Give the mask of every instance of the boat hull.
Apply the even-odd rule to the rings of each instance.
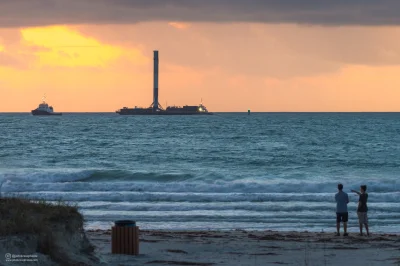
[[[126,111],[116,111],[117,114],[122,115],[213,115],[213,113],[207,112],[208,113],[202,112],[168,112],[164,111],[154,112],[144,112]]]
[[[55,116],[53,115],[59,116],[63,114],[61,113],[50,112],[39,110],[33,110],[31,111],[32,115],[43,116]]]

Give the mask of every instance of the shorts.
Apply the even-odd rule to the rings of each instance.
[[[357,212],[358,217],[360,225],[361,224],[368,224],[368,219],[367,212]]]
[[[340,213],[336,213],[337,217],[336,219],[337,223],[344,222],[348,222],[348,212],[344,212]]]

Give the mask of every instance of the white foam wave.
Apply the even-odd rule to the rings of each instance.
[[[211,211],[224,210],[237,211],[269,212],[284,211],[291,212],[310,211],[317,212],[329,210],[331,213],[335,208],[335,202],[250,202],[225,202],[222,204],[218,202],[201,203],[197,202],[179,202],[178,204],[175,202],[161,202],[156,204],[151,202],[123,202],[119,203],[107,202],[80,202],[79,207],[84,210],[129,211],[167,212],[170,211],[189,211],[194,210]],[[369,206],[373,212],[400,213],[400,205],[397,203],[375,203]],[[349,211],[355,211],[357,205],[355,201],[354,204],[349,203]]]
[[[6,170],[0,171],[0,180],[8,184],[28,183],[33,184],[56,184],[59,182],[72,182],[80,180],[88,177],[93,174],[94,170],[82,170],[60,169],[53,170],[51,169],[19,169],[21,170],[5,171]]]
[[[289,180],[285,181],[272,179],[264,181],[254,180],[251,182],[239,180],[235,181],[218,181],[211,183],[198,181],[166,182],[119,181],[107,182],[81,182],[82,177],[90,176],[93,172],[89,170],[84,172],[64,173],[46,173],[46,175],[34,173],[24,176],[24,178],[7,178],[3,186],[3,191],[14,192],[22,191],[26,192],[33,191],[61,191],[65,192],[74,191],[120,191],[153,192],[168,192],[221,193],[262,193],[266,192],[273,193],[294,193],[298,192],[309,193],[336,193],[337,182],[315,181],[314,180],[298,182]],[[379,192],[400,192],[400,180],[395,180],[391,179],[385,180],[383,179],[379,181],[373,180],[363,180],[364,183],[368,184],[368,192],[376,193]],[[358,190],[360,183],[350,182],[346,185],[345,191],[349,191],[350,188]]]
[[[317,221],[310,223],[309,221],[305,222],[289,223],[268,223],[251,221],[241,222],[221,221],[217,222],[211,221],[176,221],[178,222],[170,221],[157,221],[159,220],[146,221],[136,220],[139,227],[146,230],[150,229],[163,230],[191,230],[195,229],[200,230],[234,230],[238,229],[253,230],[270,230],[293,231],[300,231],[323,232],[328,233],[333,232],[336,230],[332,225],[332,220],[328,223],[320,223]],[[109,229],[114,225],[113,220],[99,220],[95,219],[93,220],[89,219],[85,225],[85,229]],[[380,223],[379,227],[373,227],[374,232],[379,233],[399,233],[400,229],[397,224],[385,225],[384,223]],[[358,233],[358,228],[356,222],[349,221],[348,233]]]
[[[15,196],[54,201],[54,200],[77,201],[99,201],[122,202],[241,202],[245,201],[250,202],[301,202],[332,202],[334,197],[332,193],[169,193],[159,192],[155,193],[141,192],[94,192],[86,191],[85,193],[79,192],[37,191],[39,192],[11,192],[3,193],[10,196]],[[391,193],[370,193],[369,203],[380,202],[400,202],[400,192],[393,192]]]

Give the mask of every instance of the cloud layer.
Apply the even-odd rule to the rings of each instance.
[[[28,0],[0,0],[0,27],[38,26],[56,24],[127,24],[152,21],[212,22],[250,22],[273,23],[290,23],[328,25],[400,25],[400,0],[337,0],[333,1],[317,0],[176,0]]]
[[[18,28],[0,29],[0,89],[3,101],[0,107],[0,111],[28,111],[35,107],[45,92],[58,111],[112,111],[125,106],[149,106],[152,98],[152,51],[157,48],[160,52],[160,102],[164,105],[198,104],[201,99],[211,111],[247,111],[248,107],[253,111],[399,111],[400,101],[400,27],[306,27],[295,25],[271,25],[256,23],[217,24],[213,23],[182,23],[152,22],[133,25],[100,25],[56,26],[32,28]]]

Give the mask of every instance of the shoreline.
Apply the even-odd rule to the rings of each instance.
[[[256,231],[234,230],[225,231],[219,230],[140,230],[140,241],[139,256],[119,255],[111,254],[111,230],[89,230],[85,233],[95,248],[96,254],[105,265],[197,265],[250,265],[361,265],[400,265],[400,234],[372,234],[368,237],[350,233],[348,237],[341,236],[337,237],[332,233],[298,232],[292,231],[282,232],[269,230],[265,231]]]
[[[274,232],[278,234],[284,234],[292,232],[297,233],[322,234],[330,234],[334,235],[336,232],[336,228],[332,227],[327,229],[314,229],[304,230],[302,227],[298,230],[290,228],[285,228],[279,229],[275,228],[271,229],[267,229],[267,227],[261,228],[195,228],[189,228],[185,227],[173,229],[174,228],[155,228],[155,226],[149,227],[141,227],[142,223],[135,223],[140,229],[141,232],[151,232],[155,231],[160,232],[232,232],[236,231],[257,232]],[[102,227],[94,226],[90,226],[84,225],[84,232],[105,232],[110,231],[115,222],[109,222],[109,227],[101,226]],[[375,236],[378,235],[386,236],[397,235],[400,237],[400,226],[398,226],[398,230],[392,230],[384,231],[380,230],[376,231],[372,227],[370,228],[371,234]],[[359,234],[359,228],[353,225],[347,228],[347,231],[349,235],[355,236]],[[340,234],[343,235],[343,225],[341,225]],[[367,235],[366,234],[365,228],[363,228],[363,234]],[[358,226],[358,220],[357,223]]]
[[[175,229],[140,229],[140,232],[144,235],[150,235],[154,233],[159,234],[184,234],[199,233],[204,234],[209,233],[213,233],[217,234],[222,233],[235,233],[242,232],[258,234],[261,233],[270,235],[271,234],[282,236],[290,236],[294,237],[300,235],[312,237],[321,236],[327,236],[325,237],[335,236],[336,231],[334,228],[330,231],[309,231],[305,230],[301,231],[289,230],[285,231],[277,230],[261,230],[253,229],[255,230],[241,229]],[[400,237],[400,233],[384,232],[371,232],[370,236],[366,236],[365,231],[363,236],[359,236],[359,233],[348,231],[349,239],[354,238],[368,238],[371,240],[375,240],[376,237]],[[109,229],[85,229],[84,231],[88,233],[96,233],[111,234],[111,228]],[[340,232],[342,237],[347,238],[343,236],[343,232],[342,228]]]

